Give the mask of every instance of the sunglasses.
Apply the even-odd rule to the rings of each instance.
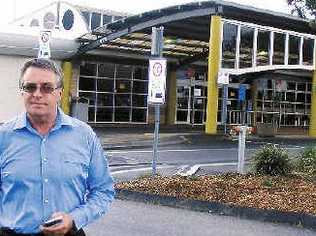
[[[29,93],[33,93],[37,91],[38,87],[39,87],[41,93],[46,94],[50,94],[54,92],[55,90],[59,88],[60,87],[57,87],[53,84],[48,82],[44,83],[36,84],[38,83],[36,83],[27,82],[23,84],[21,88],[22,88],[22,91]]]

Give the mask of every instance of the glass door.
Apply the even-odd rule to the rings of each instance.
[[[179,124],[186,124],[190,123],[191,97],[191,85],[187,82],[191,82],[186,80],[180,80],[182,81],[177,81],[177,94],[176,99],[177,97],[176,114],[176,123]]]
[[[182,124],[201,125],[205,123],[206,116],[207,90],[207,83],[205,80],[205,74],[197,74],[189,79],[181,79],[177,80],[177,92],[176,99],[177,97],[176,116],[176,120],[175,118],[177,124]]]

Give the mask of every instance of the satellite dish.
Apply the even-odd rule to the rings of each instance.
[[[38,27],[39,26],[39,22],[38,19],[32,19],[31,23],[30,24],[31,27]]]
[[[45,29],[53,29],[56,23],[56,19],[55,15],[51,12],[47,12],[44,16],[43,21],[43,25]]]

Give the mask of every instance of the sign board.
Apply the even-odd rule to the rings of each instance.
[[[165,102],[166,79],[166,59],[160,58],[156,58],[158,59],[150,59],[149,62],[149,73],[148,94],[148,103],[155,104],[164,104]]]
[[[239,88],[238,100],[240,101],[244,101],[246,97],[246,85],[241,84]]]
[[[50,58],[51,56],[50,45],[51,31],[40,31],[39,44],[38,58]]]
[[[217,79],[218,84],[229,84],[229,73],[227,72],[218,72],[218,81]]]

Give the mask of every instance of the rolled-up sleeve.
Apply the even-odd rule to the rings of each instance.
[[[113,179],[111,175],[110,175],[108,162],[105,154],[99,140],[95,134],[92,137],[92,141],[90,145],[91,154],[91,158],[88,175],[87,184],[87,196],[85,204],[79,206],[73,210],[70,214],[73,218],[75,223],[78,228],[82,228],[92,221],[97,219],[103,215],[108,212],[110,203],[113,201],[115,193],[113,183]]]

